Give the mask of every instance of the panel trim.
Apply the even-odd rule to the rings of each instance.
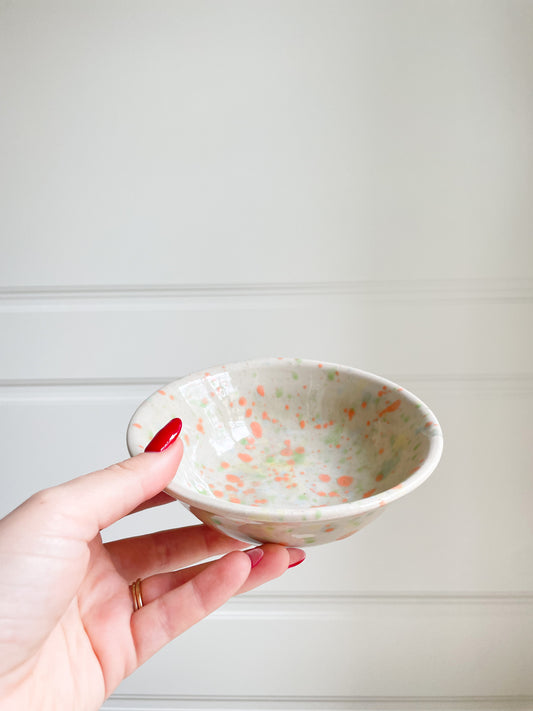
[[[466,697],[374,697],[314,696],[310,697],[298,696],[283,697],[279,696],[193,696],[135,695],[115,694],[101,708],[106,711],[192,711],[198,709],[208,709],[212,711],[351,711],[531,711],[533,707],[533,696]]]
[[[180,377],[176,375],[165,374],[153,377],[109,378],[82,378],[0,379],[0,402],[8,402],[22,400],[28,401],[65,400],[100,400],[133,399],[146,396],[162,385]],[[426,386],[438,391],[459,390],[463,392],[485,393],[489,395],[531,395],[533,391],[533,373],[505,374],[462,375],[441,373],[429,375],[409,374],[381,374],[389,379],[407,386]]]
[[[484,607],[484,614],[490,614],[486,607],[506,608],[527,607],[527,613],[533,613],[533,592],[523,591],[501,592],[497,591],[477,592],[462,591],[396,592],[355,592],[351,593],[325,592],[310,593],[299,591],[284,593],[251,593],[231,599],[221,608],[213,613],[213,617],[225,619],[288,619],[292,621],[299,619],[307,620],[328,619],[348,619],[354,613],[359,613],[358,607],[370,605],[414,607],[418,609],[422,606],[445,607]]]
[[[246,283],[228,283],[165,285],[116,285],[0,287],[0,312],[93,309],[131,309],[180,306],[191,300],[224,300],[237,298],[241,303],[246,299],[292,296],[297,297],[334,295],[387,300],[416,300],[420,299],[486,302],[529,303],[533,301],[533,279],[522,278],[518,279],[474,279],[404,280],[336,282]]]

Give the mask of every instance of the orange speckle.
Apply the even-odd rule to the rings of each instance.
[[[133,426],[139,429],[142,429],[142,425],[141,425],[138,423],[134,423]]]
[[[165,396],[166,394],[167,393],[163,390],[159,390],[158,392],[162,395]]]
[[[330,476],[326,474],[320,474],[318,478],[323,482],[329,482],[330,480]]]
[[[317,494],[322,497],[326,496],[326,492],[322,491],[318,491]]]
[[[321,363],[319,363],[318,366],[319,368],[323,368],[323,364]]]
[[[230,408],[233,408],[234,406],[234,405],[233,401],[230,401],[229,404]]]
[[[337,478],[337,483],[340,487],[345,488],[349,486],[353,483],[353,477],[352,477],[344,475]]]
[[[215,496],[219,498],[223,497],[223,492],[219,490],[214,490],[216,491],[213,491],[214,496]]]
[[[197,431],[203,434],[205,434],[202,423],[200,422],[199,422],[196,427]]]
[[[350,408],[348,412],[348,416],[350,421],[353,419],[355,412],[356,411],[352,408]]]
[[[383,474],[380,474],[376,476],[376,481],[379,482],[383,480]]]
[[[330,526],[326,528],[325,527],[324,532],[331,532],[335,530],[335,528],[331,526]]]
[[[295,452],[299,454],[303,454],[305,451],[304,447],[302,446],[300,446],[295,448]]]
[[[329,497],[338,497],[339,495],[336,491],[332,491],[328,493]]]
[[[184,438],[188,446],[190,445],[190,440],[188,435],[186,434],[184,434]]]
[[[279,421],[277,419],[273,418],[272,421],[273,424],[275,424]]]
[[[376,491],[376,490],[377,489],[373,488],[364,493],[363,498],[367,498],[373,495]]]
[[[254,421],[250,425],[252,432],[256,438],[258,438],[262,437],[262,430],[261,426],[258,422]]]
[[[399,408],[401,403],[400,399],[398,399],[391,404],[380,412],[379,411],[378,416],[381,418],[384,414],[393,412]]]
[[[363,409],[367,407],[367,403],[365,400],[361,405],[361,406]]]
[[[237,488],[230,484],[226,484],[225,487],[226,490],[236,492],[237,490]]]
[[[253,488],[249,488],[245,490],[242,492],[246,495],[249,495],[255,493],[255,489]]]
[[[266,499],[262,498],[264,499],[255,499],[254,503],[257,504],[265,504],[267,503],[267,499]]]
[[[244,406],[246,405],[246,398],[241,396],[239,399],[239,405]]]
[[[301,428],[304,429],[306,425],[306,424],[305,420],[300,420],[300,424],[299,422]]]
[[[247,417],[251,417],[252,413],[252,409],[250,408],[248,408],[245,413],[246,418]]]
[[[289,411],[287,410],[289,410],[289,406],[287,403],[285,406],[285,410]]]
[[[239,453],[238,457],[244,462],[248,462],[252,461],[252,457],[249,454],[245,453]]]
[[[265,391],[264,393],[264,388],[262,385],[258,385],[257,388],[257,392],[260,396],[264,397]]]
[[[241,478],[237,475],[233,474],[227,474],[225,479],[229,482],[236,483],[240,486],[243,486],[243,482]]]
[[[230,496],[229,499],[230,502],[239,504],[240,503],[241,503],[240,499],[236,496]]]
[[[381,454],[383,454],[384,450],[385,449],[381,448],[378,453]]]
[[[270,419],[268,414],[265,410],[262,414],[262,418],[263,420],[267,420]]]
[[[229,468],[230,466],[230,464],[228,462],[224,461],[222,462],[221,463],[221,467],[225,469]]]
[[[212,398],[215,397],[215,392],[210,392],[210,395]]]
[[[322,425],[318,424],[316,426],[315,424],[315,429],[321,429],[322,427]]]

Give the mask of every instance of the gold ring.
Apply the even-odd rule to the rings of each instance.
[[[141,585],[141,579],[139,578],[134,582],[129,585],[131,591],[133,602],[133,606],[134,612],[138,610],[143,607],[143,603]]]

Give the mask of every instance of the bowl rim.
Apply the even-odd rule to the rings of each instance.
[[[359,515],[379,509],[403,497],[417,488],[429,477],[439,463],[443,449],[443,436],[440,424],[431,409],[418,397],[397,383],[374,373],[354,367],[321,360],[287,357],[262,357],[208,367],[169,382],[156,390],[137,407],[130,420],[127,430],[127,447],[133,457],[139,454],[133,452],[133,423],[144,406],[161,391],[179,383],[184,384],[221,372],[230,372],[251,368],[270,367],[281,367],[290,362],[293,368],[314,368],[320,365],[326,370],[334,369],[345,374],[362,378],[381,386],[385,385],[399,392],[400,396],[418,407],[426,419],[432,426],[428,452],[424,460],[416,470],[396,486],[365,498],[339,504],[304,507],[274,507],[240,504],[213,498],[193,491],[179,483],[179,467],[173,480],[165,490],[172,497],[193,508],[241,521],[307,523],[317,519],[322,523]],[[318,510],[321,516],[316,516]]]

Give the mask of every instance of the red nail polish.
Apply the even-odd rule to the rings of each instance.
[[[251,567],[254,568],[260,561],[264,555],[264,551],[259,548],[256,548],[244,551],[250,559],[251,563]]]
[[[290,548],[286,550],[288,550],[290,557],[290,562],[288,568],[294,567],[300,564],[305,560],[306,556],[305,552],[303,550],[296,548]]]
[[[179,435],[182,428],[182,422],[180,418],[175,418],[170,421],[157,433],[146,447],[144,451],[147,452],[161,452],[167,449],[175,440]]]

